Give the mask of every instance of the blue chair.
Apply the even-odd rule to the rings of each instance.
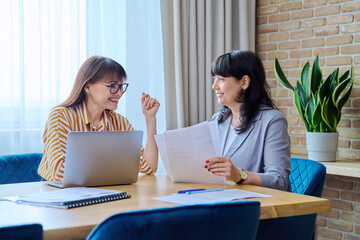
[[[301,240],[313,239],[315,223],[317,214],[309,214],[300,216],[288,217],[273,219],[265,219],[260,221],[258,233],[256,239],[261,240],[265,239],[270,240],[275,239],[280,240],[284,239]],[[291,172],[289,177],[293,194],[294,193],[303,194],[317,197],[321,197],[322,192],[326,176],[326,167],[322,164],[318,162],[306,159],[291,158]]]
[[[23,239],[30,240],[42,240],[43,238],[43,229],[41,224],[27,224],[25,225],[20,225],[12,226],[0,227],[0,239],[3,240],[25,240]]]
[[[294,193],[308,195],[317,197],[321,197],[322,192],[325,181],[326,175],[326,167],[322,163],[311,160],[306,159],[292,158],[291,161],[291,172],[289,177],[293,194]]]
[[[42,157],[42,153],[29,153],[25,154],[10,155],[0,156],[0,184],[14,183],[31,182],[36,181],[40,181],[41,179],[37,172],[38,167],[40,163]]]
[[[162,240],[173,239],[194,239],[198,240],[227,239],[241,239],[246,240],[255,239],[260,213],[260,203],[255,201],[241,201],[234,202],[211,204],[190,205],[167,208],[134,211],[116,214],[106,219],[92,230],[87,239],[89,240],[112,239],[135,239],[139,240],[152,239]]]

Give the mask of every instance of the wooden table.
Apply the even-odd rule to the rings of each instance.
[[[177,206],[176,204],[155,200],[151,198],[175,193],[179,190],[199,188],[213,189],[220,188],[236,188],[266,194],[273,196],[270,198],[252,198],[261,202],[261,219],[275,218],[331,211],[330,202],[328,199],[319,198],[291,193],[262,187],[247,185],[238,186],[230,182],[224,185],[214,184],[174,183],[164,174],[159,174],[154,176],[140,175],[137,184],[102,187],[108,189],[114,189],[128,192],[133,196],[129,199],[127,199],[71,209],[58,209],[32,206],[5,201],[0,201],[0,226],[30,223],[41,223],[43,226],[45,239],[85,239],[94,226],[115,213],[134,210]],[[0,185],[0,198],[7,196],[14,196],[45,191],[49,191],[57,189],[40,182],[35,182],[31,183],[11,184]]]

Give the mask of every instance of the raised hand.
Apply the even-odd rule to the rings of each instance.
[[[148,94],[142,93],[141,99],[142,111],[146,119],[147,118],[151,118],[155,117],[158,110],[160,106],[160,103],[155,99],[157,98],[153,98]]]

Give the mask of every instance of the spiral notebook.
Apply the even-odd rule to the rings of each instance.
[[[69,188],[37,193],[11,197],[6,197],[3,199],[7,200],[22,204],[26,204],[36,206],[41,206],[59,208],[67,209],[77,207],[100,203],[117,200],[124,199],[132,196],[123,191],[93,188],[83,187],[72,187],[74,188]]]

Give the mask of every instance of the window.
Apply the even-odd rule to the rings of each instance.
[[[112,58],[124,66],[128,76],[129,89],[120,101],[118,112],[126,116],[136,129],[145,130],[145,121],[141,111],[140,98],[142,92],[147,92],[158,99],[161,104],[158,115],[158,132],[165,131],[165,113],[161,23],[160,18],[160,1],[122,0],[93,1],[79,0],[61,0],[57,1],[39,0],[14,1],[10,0],[0,0],[0,7],[0,49],[1,53],[0,70],[0,154],[12,154],[30,152],[42,152],[42,134],[50,109],[59,104],[67,98],[72,88],[78,69],[87,58],[93,55],[101,55]]]

